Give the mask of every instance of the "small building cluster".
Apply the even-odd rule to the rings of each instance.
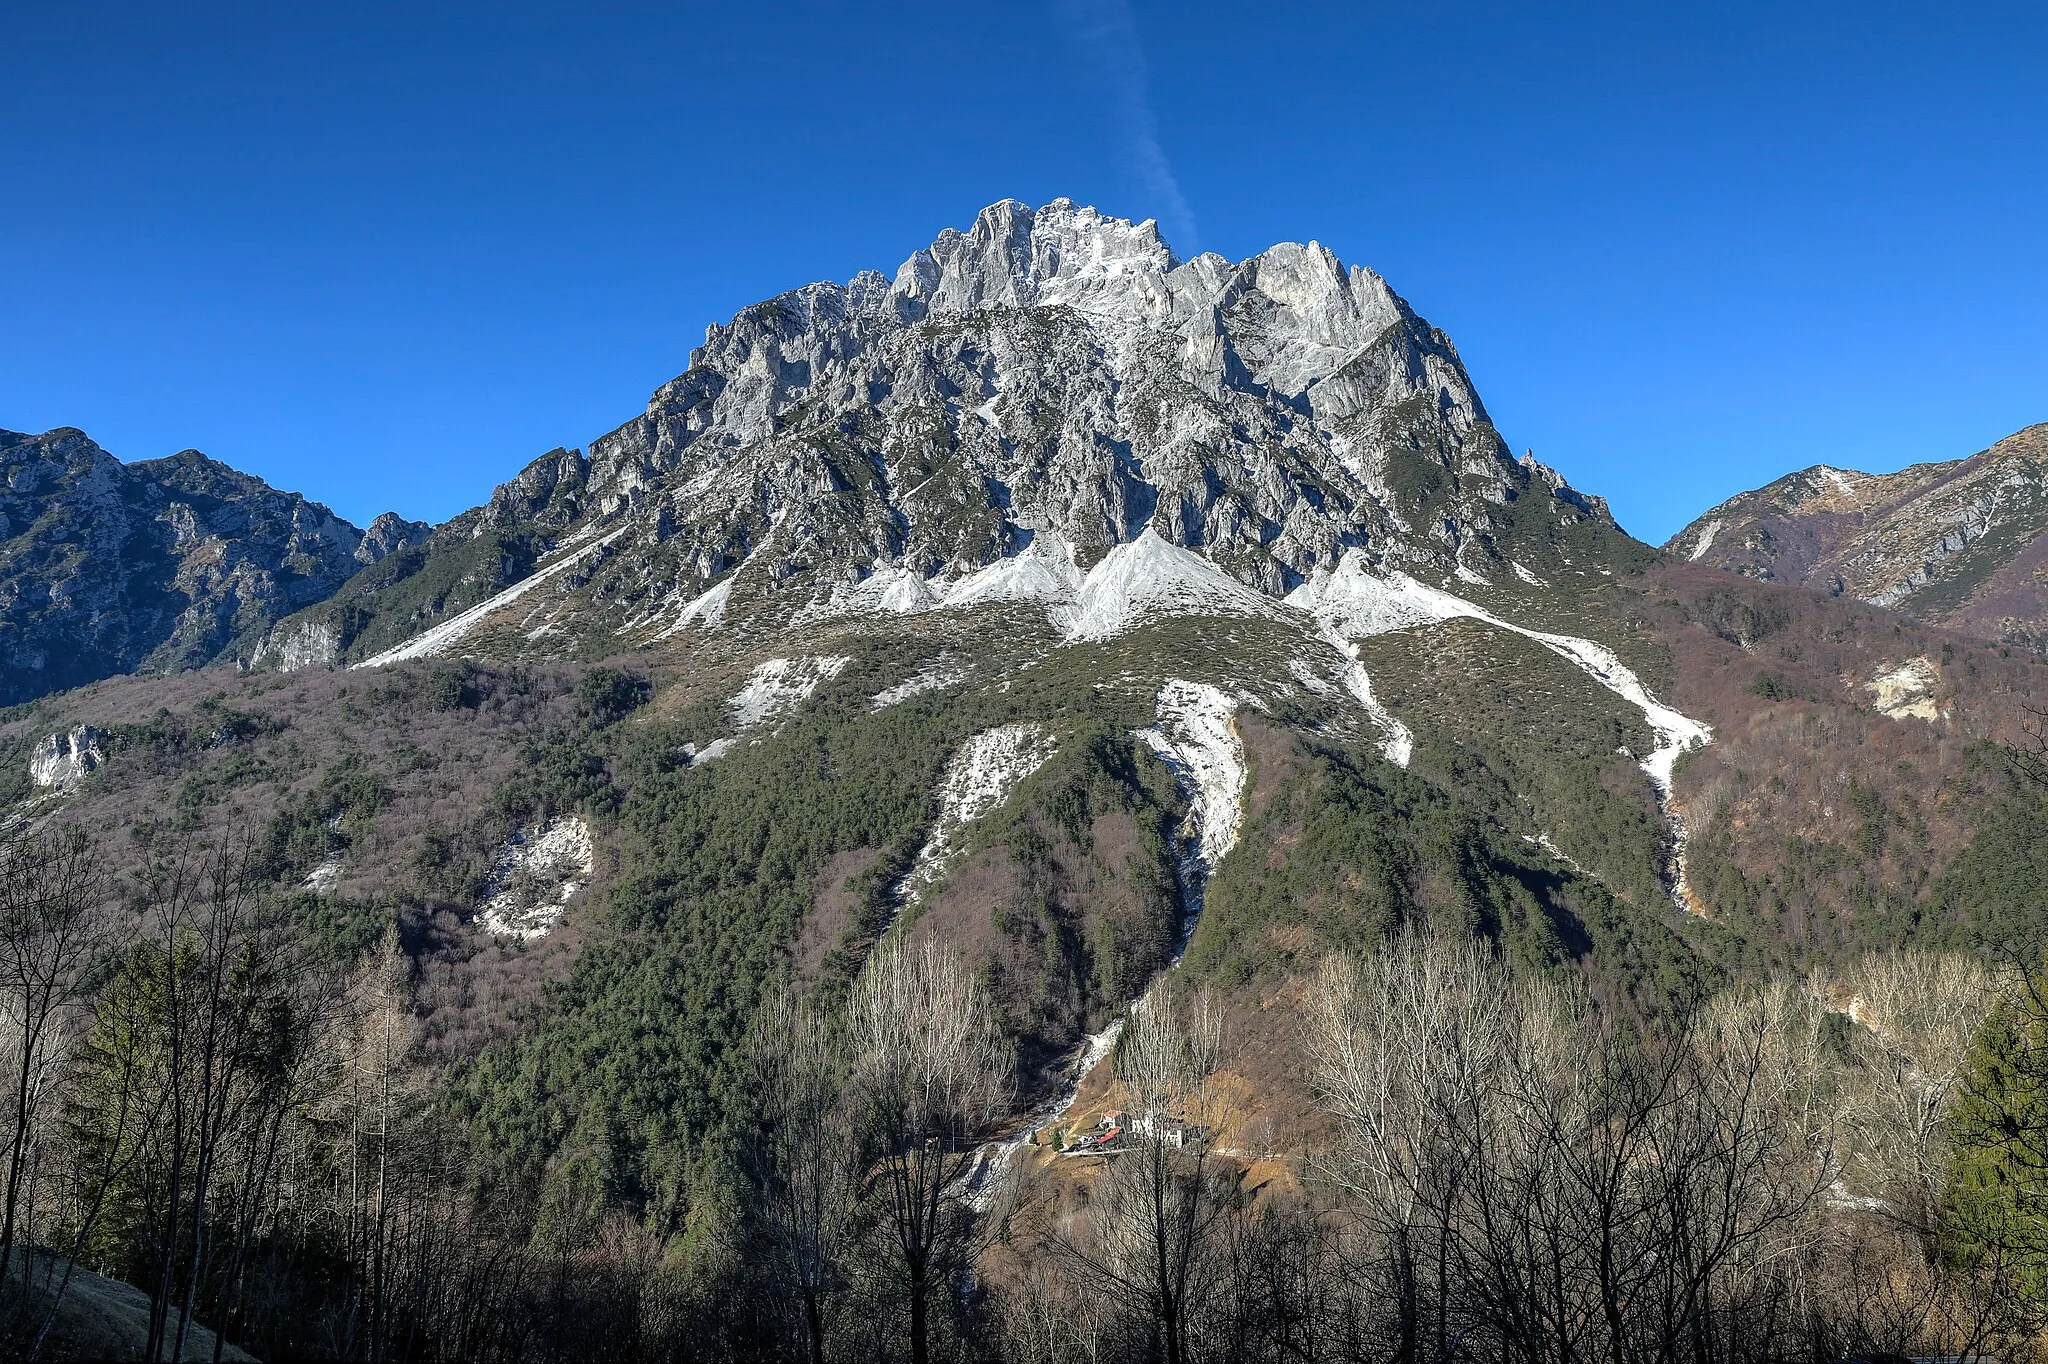
[[[1162,1114],[1129,1115],[1120,1111],[1108,1111],[1101,1116],[1094,1127],[1067,1141],[1058,1154],[1065,1156],[1115,1155],[1128,1150],[1133,1139],[1144,1139],[1179,1148],[1207,1137],[1206,1129],[1174,1116]]]

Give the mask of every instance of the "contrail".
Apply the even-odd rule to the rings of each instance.
[[[1160,210],[1156,216],[1163,222],[1177,250],[1191,256],[1198,249],[1195,219],[1158,136],[1157,122],[1149,98],[1149,71],[1128,0],[1060,0],[1060,8],[1068,21],[1076,46],[1107,94],[1113,121],[1131,170]]]

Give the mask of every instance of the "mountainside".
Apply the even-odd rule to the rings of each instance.
[[[1768,581],[1788,582],[1884,606],[1982,638],[2039,650],[2048,644],[2048,423],[2027,428],[1966,459],[1918,465],[1882,476],[1816,466],[1723,502],[1674,535],[1664,549],[1686,559]]]
[[[942,942],[970,961],[1018,1063],[1005,1169],[1110,1054],[1133,1000],[1164,975],[1216,989],[1232,1035],[1230,1148],[1295,1161],[1320,1139],[1298,1056],[1301,992],[1327,952],[1372,947],[1400,928],[1492,942],[1517,969],[1572,979],[1613,1009],[1654,1021],[1726,981],[1831,968],[1899,942],[1990,951],[2041,940],[2048,894],[2048,804],[2006,761],[2048,691],[2048,663],[1879,606],[1658,557],[1552,469],[1509,452],[1451,345],[1378,277],[1312,245],[1179,262],[1154,230],[1060,202],[995,205],[884,276],[804,287],[711,328],[687,370],[587,453],[555,449],[442,528],[390,527],[373,548],[328,517],[288,615],[277,568],[182,655],[245,666],[113,679],[0,712],[0,794],[20,815],[107,828],[106,869],[129,876],[190,840],[246,835],[254,873],[314,936],[351,961],[388,939],[468,1168],[549,1207],[623,1208],[684,1238],[719,1234],[763,997],[791,979],[842,1000],[882,941]],[[111,527],[152,547],[176,523],[225,527],[67,432],[38,463],[100,493]],[[13,538],[90,584],[80,536],[9,520]],[[254,583],[256,556],[215,529],[212,553]],[[49,528],[88,503],[68,490],[42,496]]]
[[[162,459],[125,465],[73,428],[62,428],[37,436],[0,431],[0,703],[11,703],[118,673],[174,671],[211,662],[243,638],[258,639],[277,618],[328,597],[362,567],[423,536],[427,528],[386,515],[364,532],[297,494],[285,493],[190,450]]]

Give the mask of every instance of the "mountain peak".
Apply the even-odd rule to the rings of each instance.
[[[611,630],[627,646],[719,620],[777,629],[865,610],[964,604],[991,590],[1062,602],[1115,550],[1116,599],[1151,600],[1153,586],[1191,614],[1247,604],[1215,578],[1273,602],[1349,552],[1429,581],[1516,587],[1637,563],[1644,551],[1615,527],[1603,503],[1572,491],[1554,471],[1515,459],[1493,428],[1454,348],[1371,270],[1346,264],[1318,241],[1282,243],[1236,264],[1210,253],[1181,261],[1151,221],[1134,222],[1059,198],[1039,207],[1004,199],[915,252],[889,278],[875,271],[789,290],[709,328],[685,372],[656,391],[642,415],[592,443],[587,460],[563,451],[544,457],[450,529],[523,538],[503,564],[550,574],[565,601],[533,614],[527,638],[562,642],[578,631]],[[480,599],[405,607],[415,631]],[[509,593],[517,577],[482,575]]]
[[[284,615],[329,598],[382,544],[323,507],[194,451],[124,464],[76,428],[60,427],[38,436],[9,434],[0,438],[0,600],[12,604],[0,627],[0,702],[12,702],[124,671],[176,671],[216,659]]]
[[[895,275],[893,295],[925,314],[959,313],[987,306],[1029,306],[1045,303],[1085,303],[1138,290],[1159,293],[1166,275],[1181,265],[1151,220],[1135,223],[1057,198],[1038,210],[1013,199],[985,207],[965,234],[948,228],[931,245],[905,261]]]

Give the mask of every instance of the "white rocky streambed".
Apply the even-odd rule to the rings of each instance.
[[[1246,763],[1234,723],[1238,701],[1214,686],[1170,678],[1157,694],[1154,725],[1134,732],[1172,771],[1188,808],[1179,830],[1177,867],[1182,899],[1182,920],[1169,969],[1178,966],[1199,920],[1208,879],[1236,843],[1242,821]],[[1100,1031],[1084,1039],[1054,1094],[1030,1113],[1005,1139],[984,1146],[960,1182],[968,1204],[979,1212],[993,1205],[1014,1162],[1036,1137],[1069,1112],[1083,1083],[1098,1065],[1113,1055],[1134,1001]]]
[[[938,809],[932,828],[909,871],[896,885],[891,896],[898,906],[914,903],[944,874],[958,850],[957,838],[967,825],[1005,804],[1014,788],[1043,765],[1056,751],[1056,743],[1041,726],[1025,723],[1003,725],[972,735],[953,753],[940,777],[936,793]]]
[[[1712,730],[1659,701],[1611,649],[1587,639],[1531,629],[1504,619],[1481,606],[1397,572],[1384,576],[1370,572],[1359,552],[1350,551],[1333,571],[1319,572],[1287,596],[1287,603],[1314,615],[1329,634],[1346,641],[1461,618],[1472,619],[1531,639],[1574,665],[1594,681],[1640,710],[1657,739],[1653,751],[1639,762],[1662,800],[1668,797],[1675,763],[1682,754],[1711,742]]]
[[[1509,621],[1478,605],[1399,573],[1382,576],[1369,571],[1357,551],[1347,553],[1334,571],[1320,572],[1287,596],[1288,603],[1316,615],[1327,636],[1339,642],[1460,618],[1473,619],[1534,641],[1573,664],[1594,681],[1638,709],[1656,738],[1651,753],[1637,760],[1650,781],[1671,830],[1669,879],[1673,900],[1689,913],[1697,908],[1686,881],[1687,830],[1670,801],[1676,763],[1683,754],[1711,743],[1712,729],[1659,701],[1610,648],[1586,639],[1532,629]],[[1388,739],[1387,756],[1405,764],[1406,750],[1396,759],[1394,742]],[[1359,698],[1370,712],[1369,690]]]
[[[1157,694],[1155,725],[1133,732],[1171,770],[1188,806],[1179,833],[1177,865],[1182,899],[1182,919],[1174,953],[1175,965],[1184,951],[1200,915],[1207,878],[1236,843],[1242,816],[1242,796],[1246,773],[1244,753],[1233,724],[1238,701],[1214,686],[1170,678]]]

